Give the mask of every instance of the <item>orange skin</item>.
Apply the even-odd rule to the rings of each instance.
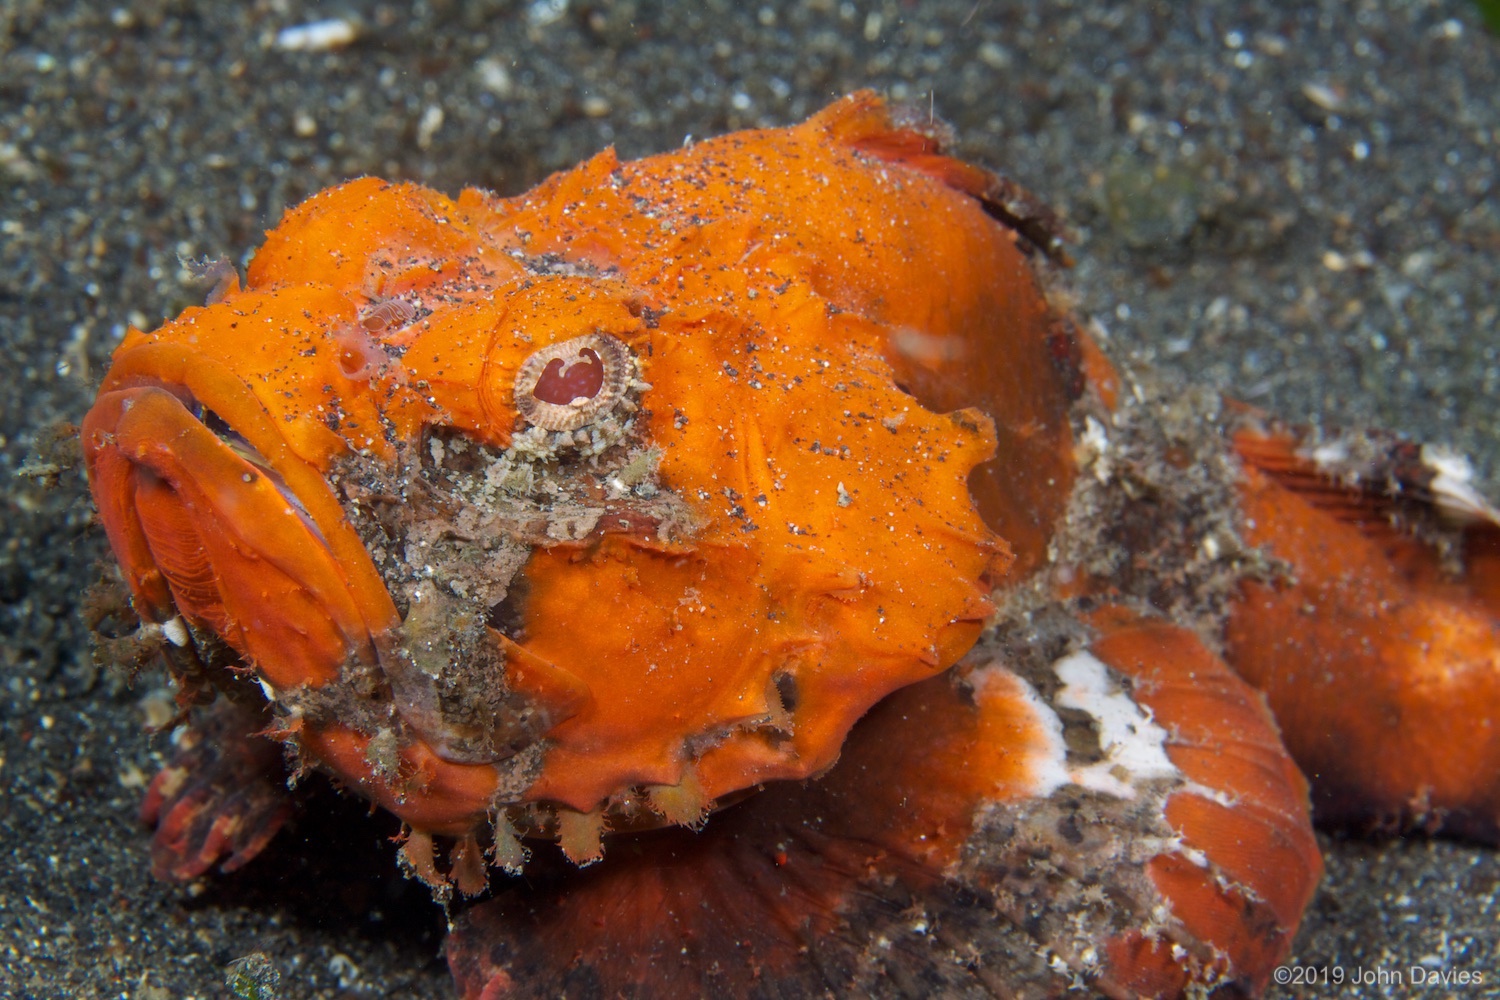
[[[1003,979],[1007,965],[1069,946],[1082,931],[1047,936],[1054,917],[1045,891],[1014,898],[1017,869],[1058,867],[1080,883],[1096,876],[1020,836],[988,848],[1016,853],[1000,865],[975,864],[967,852],[983,848],[975,827],[989,809],[1027,809],[1049,744],[1012,676],[1001,672],[965,696],[945,677],[908,687],[876,707],[853,731],[840,764],[821,782],[778,786],[716,817],[701,835],[675,831],[632,837],[610,847],[630,860],[585,873],[534,873],[529,883],[465,913],[446,950],[463,997],[492,1000],[559,996],[578,983],[602,982],[623,997],[910,994],[912,981],[934,995],[1070,996],[1075,983],[1037,967],[1027,980]],[[1138,919],[1160,905],[1174,916],[1149,939],[1132,930],[1098,943],[1101,961],[1087,984],[1090,996],[1186,996],[1209,985],[1258,994],[1290,949],[1292,935],[1323,871],[1307,815],[1306,783],[1283,751],[1265,703],[1188,630],[1110,608],[1092,617],[1101,637],[1088,648],[1133,684],[1168,733],[1167,754],[1193,784],[1167,799],[1166,817],[1188,849],[1201,851],[1201,865],[1167,849],[1142,863],[1157,896],[1132,899]],[[956,886],[968,896],[977,935],[944,927],[944,893]],[[884,912],[898,917],[877,929],[885,944],[861,949],[865,923]],[[909,927],[930,913],[940,938],[930,943]],[[1007,939],[986,931],[1014,922],[1019,932]]]
[[[1073,420],[1109,418],[1121,383],[1106,357],[1046,302],[1027,256],[1050,248],[992,175],[944,156],[929,132],[897,124],[879,99],[864,92],[793,128],[740,133],[631,163],[608,151],[514,199],[361,179],[309,198],[270,233],[240,286],[154,331],[127,335],[82,430],[99,513],[143,619],[221,639],[278,713],[274,736],[408,825],[407,859],[424,879],[476,894],[487,884],[480,848],[493,830],[494,863],[515,868],[522,848],[502,849],[512,821],[558,840],[573,863],[597,861],[610,810],[638,807],[628,823],[698,826],[710,808],[769,782],[829,776],[819,784],[781,785],[711,820],[708,831],[621,835],[608,850],[657,862],[609,867],[506,910],[477,913],[449,950],[466,995],[552,995],[583,965],[623,992],[718,991],[724,950],[750,947],[748,972],[727,993],[755,993],[764,975],[838,993],[848,981],[805,980],[809,940],[846,940],[844,921],[869,891],[941,902],[953,887],[998,900],[1014,886],[972,860],[995,848],[980,826],[994,808],[1030,809],[1046,735],[1020,681],[964,692],[972,663],[943,678],[983,633],[993,594],[1036,592],[1089,633],[1091,654],[1169,736],[1163,748],[1182,778],[1158,816],[1108,827],[1128,855],[1168,830],[1175,841],[1099,892],[1177,922],[1115,929],[1068,960],[1107,995],[1176,995],[1215,984],[1253,995],[1284,956],[1321,870],[1301,776],[1284,753],[1264,703],[1187,629],[1114,607],[1114,581],[1054,572],[1050,558],[1076,479]],[[1352,529],[1295,487],[1241,437],[1243,537],[1291,566],[1291,581],[1244,581],[1228,618],[1225,659],[1268,698],[1330,821],[1420,821],[1495,840],[1500,744],[1471,706],[1500,696],[1500,529],[1488,523],[1463,537],[1468,576],[1454,578],[1421,543]],[[614,377],[625,400],[536,461],[544,482],[583,484],[605,510],[585,533],[536,532],[520,570],[474,633],[535,726],[524,749],[473,755],[453,718],[395,696],[407,647],[442,647],[366,546],[372,526],[347,488],[366,472],[420,480],[429,448],[456,441],[519,456],[593,400]],[[233,752],[181,792],[181,773],[152,784],[150,814],[160,817],[158,868],[192,878],[223,855],[242,865],[286,816],[258,785],[216,816],[216,799],[253,765]],[[680,505],[675,522],[608,478],[648,445],[656,459],[651,488]],[[433,836],[455,841],[447,874],[433,863]],[[523,964],[495,959],[494,941],[522,942]],[[703,895],[718,893],[724,920],[704,912]]]
[[[667,544],[632,529],[537,548],[526,568],[523,640],[525,663],[509,680],[554,716],[541,773],[516,801],[591,814],[632,787],[682,789],[704,803],[767,780],[813,776],[833,763],[848,727],[886,693],[945,670],[979,635],[992,582],[1039,561],[1071,480],[1069,390],[1077,344],[1043,301],[1015,233],[996,225],[968,192],[989,176],[924,151],[921,136],[893,129],[877,99],[864,94],[793,129],[741,134],[630,164],[606,152],[515,200],[467,190],[455,200],[412,186],[364,179],[318,195],[288,214],[251,263],[245,286],[150,333],[132,331],[121,344],[82,432],[101,515],[144,616],[165,621],[173,612],[222,638],[275,689],[328,684],[350,663],[369,665],[400,615],[325,477],[356,452],[385,463],[437,425],[503,449],[520,425],[510,391],[519,367],[538,347],[605,330],[635,353],[648,381],[636,433],[660,450],[659,481],[691,510],[691,537]],[[499,779],[490,765],[445,760],[416,738],[402,740],[398,770],[427,780],[372,794],[419,831],[456,835],[486,826]],[[383,780],[368,763],[370,732],[326,718],[297,727],[304,758],[366,788]],[[394,329],[367,322],[372,307],[414,294],[430,314]],[[786,738],[768,739],[760,721],[781,713],[773,677],[795,677],[797,706]],[[258,457],[242,457],[194,416],[194,404],[214,412]],[[531,273],[520,261],[549,255],[588,273]],[[975,345],[1007,343],[1005,357]]]
[[[1243,676],[1266,693],[1293,755],[1312,779],[1318,819],[1335,826],[1400,830],[1417,826],[1494,842],[1500,834],[1500,735],[1492,706],[1500,706],[1500,603],[1494,590],[1493,523],[1468,530],[1466,572],[1454,575],[1432,548],[1393,530],[1376,494],[1338,485],[1313,473],[1290,437],[1243,430],[1234,443],[1247,461],[1241,491],[1248,540],[1291,565],[1289,581],[1245,583],[1227,624],[1227,653]]]
[[[1167,801],[1166,816],[1188,846],[1204,851],[1224,874],[1224,881],[1207,877],[1203,868],[1178,855],[1160,854],[1148,866],[1154,884],[1197,933],[1225,953],[1235,974],[1248,977],[1254,993],[1264,989],[1275,966],[1287,958],[1296,926],[1323,872],[1319,851],[1307,821],[1307,784],[1283,749],[1267,706],[1188,630],[1157,621],[1141,622],[1107,612],[1094,620],[1106,633],[1092,648],[1095,655],[1133,681],[1156,722],[1173,734],[1168,756],[1196,787],[1223,792],[1231,805],[1200,793],[1182,791]],[[1132,995],[1179,995],[1191,979],[1166,942],[1131,935],[1111,943],[1111,956]]]

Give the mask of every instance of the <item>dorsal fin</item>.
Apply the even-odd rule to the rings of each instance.
[[[1027,248],[1037,250],[1064,267],[1073,263],[1063,247],[1064,228],[1058,216],[1039,199],[1009,179],[946,154],[953,141],[952,128],[929,112],[910,106],[891,106],[873,90],[859,90],[815,115],[802,127],[823,131],[838,142],[889,162],[901,163],[977,200],[989,215],[1018,234]]]
[[[1479,591],[1491,592],[1490,603],[1500,605],[1500,512],[1476,490],[1467,460],[1447,450],[1415,443],[1388,432],[1328,434],[1258,420],[1246,407],[1248,418],[1233,435],[1233,446],[1240,459],[1315,508],[1352,527],[1383,549],[1391,560],[1409,568],[1444,566]]]

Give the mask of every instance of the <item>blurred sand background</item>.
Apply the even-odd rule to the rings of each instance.
[[[862,85],[930,108],[957,128],[964,155],[1005,171],[1057,207],[1075,229],[1078,266],[1064,278],[1117,357],[1219,387],[1291,417],[1337,425],[1381,425],[1468,450],[1491,485],[1500,466],[1500,427],[1492,410],[1500,383],[1500,166],[1500,45],[1468,3],[1348,0],[1155,3],[845,0],[768,5],[599,0],[194,3],[165,0],[93,4],[5,0],[0,15],[0,663],[0,997],[221,998],[225,965],[258,951],[281,971],[284,998],[446,996],[441,912],[394,872],[391,824],[318,787],[310,817],[242,873],[185,887],[152,882],[136,805],[167,744],[142,728],[162,703],[161,677],[143,676],[132,686],[93,666],[77,605],[106,551],[75,470],[52,483],[14,474],[57,422],[79,420],[125,324],[150,326],[204,297],[179,262],[225,254],[240,264],[286,207],[330,183],[365,174],[514,193],[612,143],[628,158],[735,128],[790,123]],[[1500,982],[1500,866],[1493,851],[1416,839],[1379,844],[1328,841],[1330,874],[1299,939],[1297,961],[1350,969],[1464,968]],[[347,47],[291,51],[277,33],[328,17],[358,25]],[[1344,996],[1406,995],[1370,987],[1344,990]]]

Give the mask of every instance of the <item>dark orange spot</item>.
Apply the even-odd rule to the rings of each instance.
[[[566,405],[578,398],[590,399],[596,396],[602,388],[604,380],[604,365],[598,354],[592,348],[584,348],[578,355],[579,360],[565,367],[563,359],[553,358],[538,378],[532,394],[537,400],[556,405]]]

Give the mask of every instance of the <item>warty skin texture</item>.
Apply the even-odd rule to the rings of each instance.
[[[405,821],[404,862],[441,894],[484,892],[492,866],[528,870],[529,883],[460,920],[448,956],[465,995],[837,992],[1055,995],[1076,987],[1123,995],[1257,994],[1286,951],[1321,872],[1303,781],[1256,686],[1265,690],[1327,821],[1358,827],[1417,823],[1495,838],[1495,744],[1471,739],[1460,771],[1441,753],[1366,769],[1367,747],[1390,741],[1390,715],[1313,711],[1300,665],[1401,707],[1428,665],[1461,662],[1466,683],[1491,692],[1496,682],[1494,511],[1480,501],[1411,535],[1373,529],[1401,478],[1320,467],[1295,433],[1271,449],[1252,444],[1275,424],[1242,408],[1159,400],[1115,371],[1037,279],[1043,257],[1060,257],[1045,214],[1005,181],[944,155],[933,123],[899,121],[874,95],[856,94],[794,128],[741,133],[627,164],[608,151],[514,199],[361,179],[312,197],[269,234],[245,280],[156,331],[127,336],[82,431],[94,493],[139,613],[189,641],[165,646],[187,696],[215,686],[250,715],[211,726],[220,750],[175,762],[151,786],[159,873],[180,879],[247,862],[283,821],[278,772],[244,749],[273,739]],[[1402,602],[1453,628],[1385,630],[1370,607]],[[1373,656],[1392,681],[1381,688],[1351,680]],[[1442,742],[1430,719],[1412,739]],[[1436,487],[1416,507],[1442,507]]]

